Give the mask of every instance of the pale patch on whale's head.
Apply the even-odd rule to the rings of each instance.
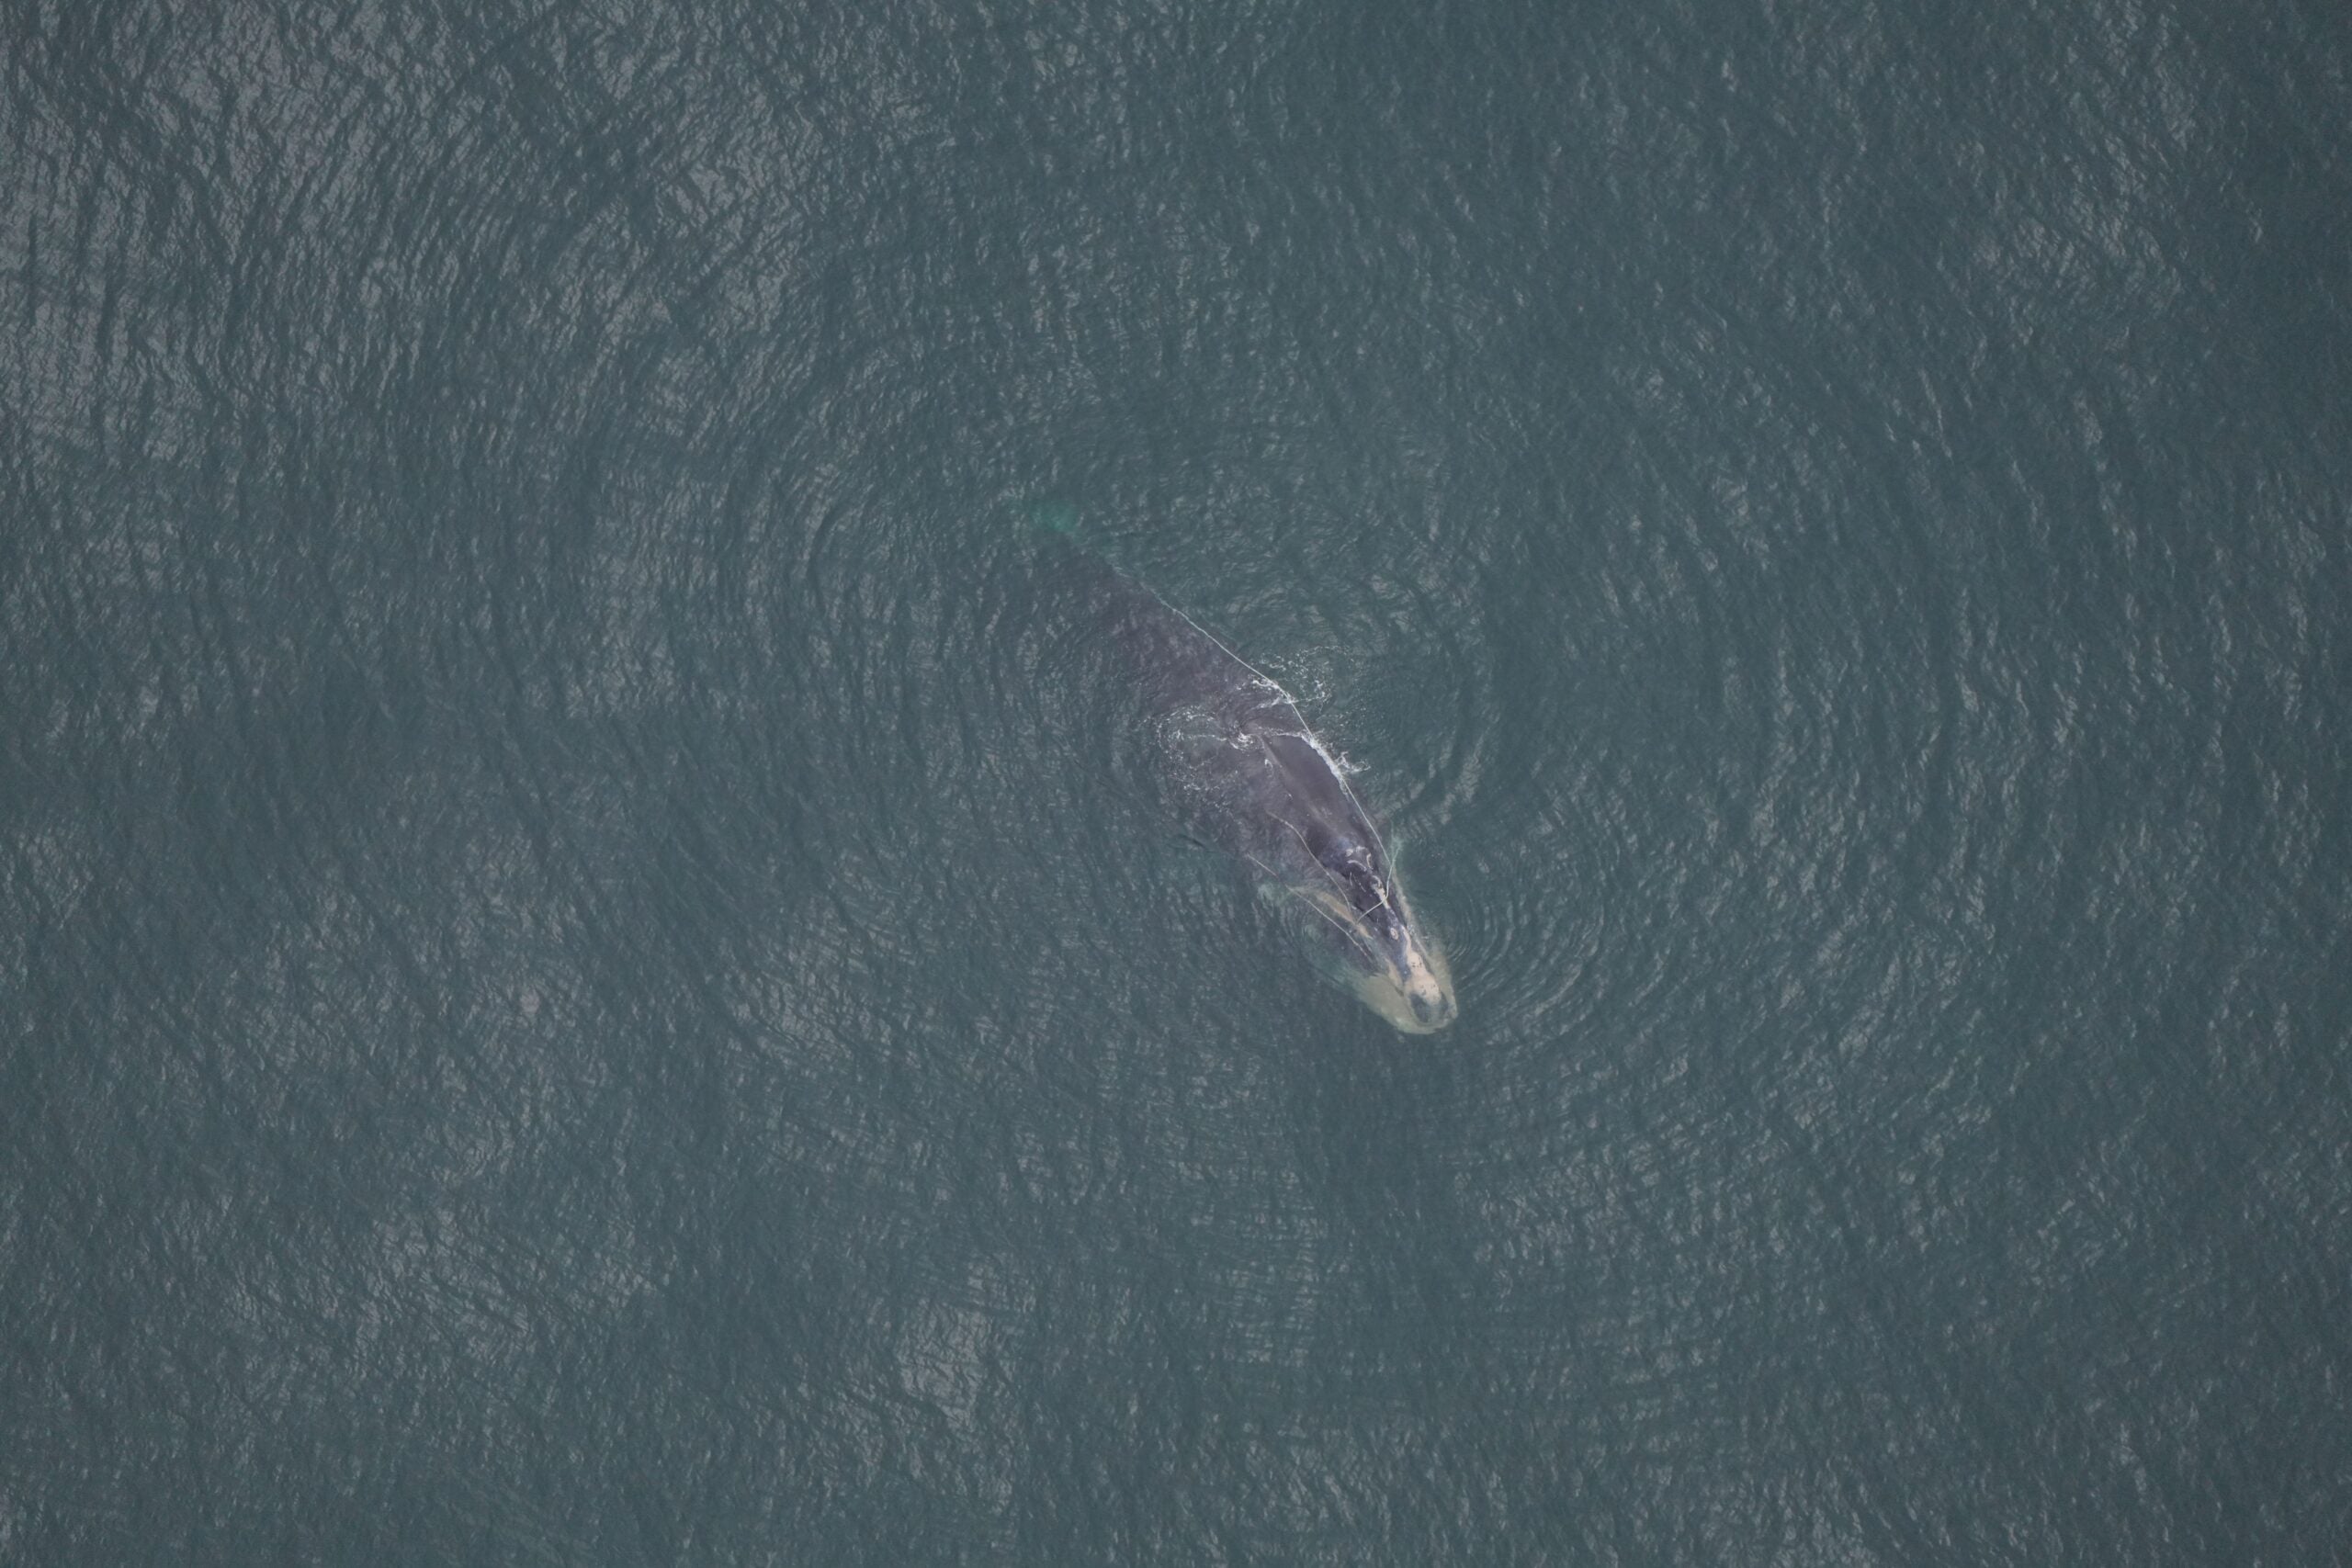
[[[1449,1026],[1459,1012],[1445,956],[1433,936],[1414,927],[1408,920],[1403,924],[1401,939],[1391,951],[1382,952],[1379,964],[1357,966],[1347,977],[1349,986],[1369,1008],[1395,1028],[1407,1033],[1431,1033]]]
[[[1457,1017],[1458,1010],[1446,957],[1435,937],[1417,920],[1393,873],[1376,850],[1343,837],[1316,846],[1316,858],[1329,881],[1294,890],[1317,917],[1332,975],[1385,1021],[1405,1033],[1429,1033],[1446,1028]]]

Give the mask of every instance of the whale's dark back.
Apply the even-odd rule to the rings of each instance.
[[[1095,558],[1073,551],[1073,569],[1091,603],[1102,631],[1120,651],[1131,677],[1153,711],[1164,713],[1207,704],[1229,704],[1257,697],[1264,690],[1258,673],[1216,639],[1148,589]]]
[[[1072,548],[1069,568],[1111,643],[1116,647],[1153,722],[1160,725],[1186,822],[1263,870],[1295,880],[1322,874],[1343,880],[1351,861],[1384,881],[1389,873],[1376,831],[1287,693],[1204,629],[1143,586],[1095,558]]]

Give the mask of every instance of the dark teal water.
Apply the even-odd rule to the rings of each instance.
[[[1942,16],[1878,5],[387,6],[10,5],[0,66],[0,1562],[2325,1563],[2352,1551],[2352,919],[2346,748],[2352,484],[2352,27],[2334,6],[2006,0]],[[1067,505],[1101,546],[1283,678],[1357,773],[1453,960],[1461,1021],[1416,1040],[1317,981],[1241,880],[1171,832],[1136,782],[1133,700],[1019,518]]]

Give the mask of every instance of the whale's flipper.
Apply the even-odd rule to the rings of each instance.
[[[1072,539],[1078,538],[1080,513],[1075,506],[1060,502],[1041,502],[1030,504],[1025,513],[1030,527]]]

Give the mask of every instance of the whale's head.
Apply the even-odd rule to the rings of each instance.
[[[1431,1033],[1453,1022],[1458,1010],[1446,959],[1436,939],[1416,920],[1401,885],[1375,843],[1352,833],[1318,834],[1310,850],[1323,875],[1314,886],[1296,890],[1321,919],[1338,978],[1392,1026],[1408,1033]]]

